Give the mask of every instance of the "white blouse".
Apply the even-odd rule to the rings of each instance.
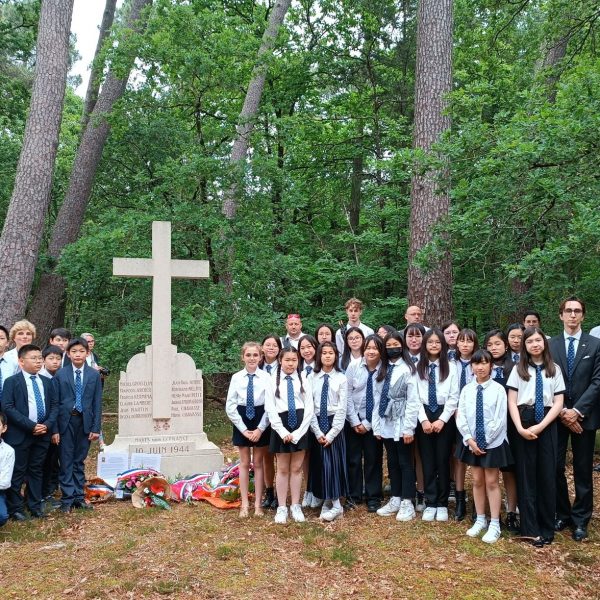
[[[512,370],[507,382],[507,388],[517,391],[517,406],[535,406],[536,378],[536,370],[534,366],[528,365],[528,372],[530,376],[529,381],[525,381],[519,377],[516,365]],[[562,373],[559,366],[555,363],[556,372],[554,378],[548,378],[544,369],[542,369],[543,395],[544,403],[544,407],[552,407],[554,403],[554,396],[565,393],[565,385]]]
[[[339,371],[333,370],[329,373],[329,387],[327,401],[327,415],[333,415],[332,425],[329,431],[325,435],[320,429],[318,417],[320,416],[321,394],[324,382],[324,377],[325,373],[322,369],[319,373],[312,372],[310,376],[311,382],[311,390],[313,398],[314,412],[311,423],[311,428],[317,439],[324,436],[330,444],[343,429],[345,421],[347,408],[347,380],[345,375]]]
[[[230,384],[227,397],[225,410],[228,417],[235,427],[242,433],[247,430],[247,428],[237,409],[238,406],[246,406],[248,381],[248,373],[245,368],[233,374]],[[254,394],[254,406],[266,405],[266,398],[273,395],[273,388],[272,377],[265,371],[257,369],[254,374],[253,382]],[[260,422],[258,427],[261,431],[265,431],[269,424],[267,413],[265,412]]]

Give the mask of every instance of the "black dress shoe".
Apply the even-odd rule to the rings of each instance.
[[[585,527],[579,526],[573,531],[572,538],[573,540],[578,542],[583,540],[587,538],[588,536],[587,530]]]
[[[42,519],[47,518],[48,515],[41,511],[30,511],[31,517],[35,519]]]
[[[94,508],[91,504],[84,502],[74,502],[72,506],[74,509],[87,510],[94,510]]]
[[[63,513],[67,514],[72,512],[72,508],[71,505],[67,505],[61,504],[60,509],[59,509],[61,513]]]
[[[570,526],[572,526],[572,521],[569,519],[560,519],[560,518],[555,520],[555,524],[554,527],[555,531],[559,532],[564,530],[565,529]]]
[[[542,537],[542,541],[544,545],[550,545],[553,541],[554,538],[552,537]]]
[[[544,540],[542,537],[533,538],[531,542],[534,547],[538,548],[542,548],[544,545]]]
[[[595,465],[593,469],[594,472],[600,472],[600,463],[596,465]]]
[[[520,525],[519,520],[515,512],[508,512],[506,518],[506,527],[507,531],[513,534],[518,534],[520,531]]]
[[[367,511],[370,513],[375,513],[380,507],[381,509],[381,502],[379,501],[368,501],[367,504]]]
[[[273,502],[275,498],[274,493],[274,488],[270,487],[266,488],[264,498],[262,503],[261,506],[263,509],[270,509]]]
[[[11,519],[15,521],[19,521],[20,522],[29,520],[29,517],[25,514],[23,512],[17,511],[11,515]]]

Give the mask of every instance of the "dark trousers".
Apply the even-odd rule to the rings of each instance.
[[[518,434],[513,441],[512,449],[514,453],[521,531],[522,536],[535,537],[540,536],[553,539],[554,535],[554,525],[556,506],[556,485],[557,425],[553,422],[543,430],[536,440],[527,440]],[[520,409],[522,427],[527,428],[535,424],[534,408]]]
[[[441,432],[437,433],[426,434],[419,423],[416,433],[423,467],[424,483],[424,495],[428,507],[447,507],[450,488],[450,458],[455,437],[455,429],[454,420],[450,419],[444,426]],[[443,406],[433,413],[425,406],[426,418],[432,423],[438,419],[443,410]]]
[[[400,498],[414,500],[416,492],[416,476],[412,452],[412,444],[405,444],[402,439],[397,442],[392,439],[383,438],[383,442],[386,450],[388,470],[391,487],[391,496]]]
[[[58,488],[59,482],[59,446],[51,443],[48,449],[43,469],[42,497],[45,498],[54,494]]]
[[[593,505],[593,462],[596,431],[584,429],[581,434],[573,433],[559,421],[557,427],[558,442],[557,447],[557,459],[556,482],[557,486],[556,503],[556,517],[565,520],[572,519],[575,526],[587,527],[592,515]],[[572,507],[570,501],[568,487],[565,474],[567,448],[570,437],[573,457],[573,471],[575,487],[575,499]]]
[[[383,471],[382,467],[383,457],[383,443],[375,438],[371,430],[364,434],[357,434],[347,421],[345,425],[346,445],[346,453],[348,469],[349,487],[349,498],[356,503],[361,501],[363,497],[363,485],[365,492],[365,498],[367,502],[371,500],[381,501],[383,497],[382,488]]]
[[[8,518],[8,512],[6,502],[6,496],[4,490],[0,490],[0,528],[7,522]]]
[[[6,492],[6,499],[8,511],[11,516],[16,512],[22,512],[24,508],[24,498],[21,492],[23,484],[27,478],[27,502],[29,510],[35,512],[41,512],[43,466],[50,441],[50,435],[39,436],[27,435],[21,444],[14,446],[15,456],[15,463],[10,487]]]
[[[76,415],[71,415],[69,423],[65,431],[60,437],[59,454],[60,467],[59,476],[59,481],[62,494],[61,503],[66,506],[70,506],[75,502],[83,502],[85,481],[84,464],[91,443],[84,431],[82,416]]]

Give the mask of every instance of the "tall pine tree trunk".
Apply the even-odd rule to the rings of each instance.
[[[54,224],[48,250],[51,266],[55,267],[64,248],[78,239],[85,214],[91,195],[94,179],[110,129],[106,116],[125,91],[129,75],[119,78],[111,69],[108,73],[82,137],[74,162],[67,192]],[[32,301],[28,318],[37,325],[39,339],[44,339],[56,323],[64,297],[65,282],[61,276],[53,272],[42,273],[39,284]],[[133,0],[126,24],[127,29],[139,31],[145,26],[140,17],[143,9],[152,3],[152,0]],[[131,55],[129,59],[130,69],[133,65],[135,56]]]
[[[37,59],[30,106],[13,191],[0,240],[0,270],[2,277],[0,288],[0,323],[8,326],[24,315],[33,280],[51,193],[53,174],[58,144],[69,59],[69,41],[71,20],[74,0],[44,0],[42,4],[38,31],[36,55]]]
[[[453,27],[452,0],[420,0],[417,15],[417,43],[415,101],[414,148],[428,154],[444,132],[450,128],[450,119],[445,113],[447,106],[445,97],[452,89],[452,33]],[[442,251],[428,270],[421,270],[414,262],[417,253],[432,240],[434,227],[449,213],[449,194],[439,188],[439,180],[447,174],[444,169],[428,169],[423,172],[417,171],[412,177],[408,287],[408,301],[410,305],[419,305],[424,309],[426,323],[436,325],[451,317],[453,312],[452,291],[452,266],[449,252]]]
[[[267,73],[266,55],[271,51],[274,45],[279,31],[291,4],[291,0],[277,0],[270,14],[267,26],[264,32],[258,53],[257,59],[247,91],[236,129],[236,134],[230,156],[230,163],[232,167],[231,182],[225,191],[222,210],[224,216],[231,221],[235,218],[239,196],[240,185],[243,175],[243,169],[255,120],[258,113]],[[233,279],[231,270],[233,265],[233,248],[229,245],[225,253],[220,279],[231,293]]]

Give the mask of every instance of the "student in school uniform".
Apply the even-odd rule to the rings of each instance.
[[[482,539],[485,543],[495,543],[501,536],[500,520],[501,502],[501,491],[499,485],[499,468],[509,465],[513,460],[506,436],[507,416],[507,397],[503,387],[491,379],[492,355],[486,350],[478,350],[471,356],[471,363],[475,378],[463,388],[460,394],[456,420],[458,430],[461,435],[461,441],[456,450],[456,457],[466,465],[471,465],[473,480],[473,491],[477,516],[474,525],[467,530],[467,536],[477,537],[487,529]],[[485,509],[486,505],[486,495],[490,506],[491,520],[488,528]]]
[[[91,442],[98,440],[101,430],[102,398],[102,390],[99,372],[85,363],[88,352],[87,341],[80,338],[74,338],[68,343],[67,352],[71,364],[59,370],[54,379],[58,388],[59,410],[56,431],[54,438],[59,444],[59,458],[60,464],[59,481],[62,494],[60,511],[68,514],[74,508],[92,510],[92,506],[84,501],[84,487],[85,481],[84,464]]]
[[[370,327],[361,322],[361,318],[364,307],[363,302],[357,298],[353,297],[346,301],[344,306],[348,320],[346,324],[340,321],[340,327],[336,332],[336,344],[340,355],[344,354],[346,332],[351,327],[359,328],[362,332],[364,338],[374,333],[374,330]]]
[[[300,315],[295,313],[292,313],[287,316],[285,324],[286,331],[286,335],[281,337],[280,340],[283,348],[292,347],[297,350],[299,339],[303,336],[302,329],[302,323]]]
[[[15,459],[15,454],[13,448],[3,440],[3,436],[7,429],[7,418],[5,414],[0,411],[0,528],[7,523],[9,516],[6,500],[6,490],[10,489]]]
[[[311,422],[311,428],[318,446],[311,449],[310,492],[315,498],[323,499],[320,520],[333,521],[344,515],[340,499],[348,495],[348,480],[345,437],[343,432],[347,407],[347,379],[339,367],[339,354],[335,343],[326,341],[318,346],[315,369],[310,375],[314,412]]]
[[[286,524],[288,516],[287,499],[289,488],[291,497],[290,513],[293,520],[297,522],[306,521],[300,503],[302,479],[302,468],[305,452],[308,446],[307,432],[313,415],[313,407],[310,381],[305,379],[300,372],[298,351],[291,347],[285,348],[280,352],[279,363],[275,380],[275,393],[272,400],[266,397],[266,410],[271,426],[270,451],[277,457],[277,467],[276,482],[278,506],[274,521],[279,524]]]
[[[315,369],[315,360],[318,343],[313,336],[306,334],[300,338],[298,345],[298,349],[300,357],[300,368],[306,378]]]
[[[509,347],[510,357],[513,363],[518,364],[520,357],[521,343],[525,327],[519,323],[512,323],[507,329],[506,334]]]
[[[58,406],[55,388],[51,381],[38,375],[43,363],[41,350],[36,345],[26,344],[19,348],[19,362],[20,372],[6,380],[3,391],[2,408],[8,418],[8,429],[5,435],[5,441],[15,450],[15,464],[10,488],[6,495],[8,511],[13,520],[23,521],[28,519],[24,511],[25,503],[21,490],[23,484],[27,479],[27,503],[30,515],[35,518],[42,518],[46,516],[42,508],[42,489],[43,465],[57,417]]]
[[[360,328],[351,327],[346,330],[344,347],[340,360],[340,366],[343,372],[349,369],[351,365],[358,364],[360,363],[363,355],[363,350],[365,339],[364,334]]]
[[[448,358],[451,362],[457,360],[458,355],[457,346],[457,339],[461,329],[457,322],[451,320],[442,324],[441,330],[444,335],[448,349]]]
[[[57,444],[51,442],[48,449],[43,469],[42,495],[46,507],[56,508],[60,507],[60,502],[53,498],[54,493],[58,490],[59,482],[59,450]],[[44,361],[44,365],[38,374],[51,380],[61,366],[63,351],[57,346],[46,346],[42,352],[42,356]]]
[[[405,328],[403,334],[405,344],[408,350],[408,357],[412,363],[416,366],[420,358],[423,338],[426,332],[426,328],[420,322],[410,322]],[[425,509],[424,488],[424,479],[422,463],[418,445],[418,440],[416,436],[413,445],[413,449],[417,482],[416,485],[417,489],[416,502],[415,506],[417,512],[421,512]],[[418,314],[422,315],[420,307],[409,307],[407,313],[413,308],[418,309]]]
[[[240,485],[241,501],[240,518],[249,517],[249,474],[251,462],[254,469],[255,495],[255,516],[264,516],[261,504],[263,488],[263,457],[270,440],[270,431],[268,418],[265,409],[266,398],[273,395],[273,386],[272,377],[265,371],[258,368],[262,353],[261,346],[256,342],[247,342],[242,346],[241,357],[245,367],[232,376],[226,400],[226,413],[233,425],[233,445],[238,447],[240,455]]]
[[[474,353],[478,350],[479,346],[478,339],[475,331],[466,327],[459,332],[457,339],[457,344],[458,358],[456,362],[459,380],[459,390],[461,393],[463,389],[474,377],[471,365],[471,359]],[[459,459],[454,464],[454,477],[456,488],[455,520],[462,521],[466,516],[466,500],[465,481],[467,464]],[[459,430],[457,428],[456,447],[459,448],[462,443],[463,439]]]
[[[273,334],[266,335],[261,343],[262,357],[259,367],[270,375],[274,381],[279,363],[278,358],[282,348],[281,338]],[[264,453],[263,462],[264,484],[265,491],[262,506],[263,509],[271,509],[275,510],[277,507],[277,500],[274,489],[275,473],[275,456],[269,450],[268,445]]]
[[[382,385],[381,394],[377,396],[373,413],[373,432],[376,438],[383,440],[387,456],[388,475],[390,479],[391,499],[376,512],[380,516],[395,516],[398,521],[409,521],[415,518],[414,502],[416,493],[414,461],[412,449],[420,405],[414,401],[410,403],[407,396],[408,380],[416,370],[409,358],[400,333],[396,331],[387,335],[384,341],[387,364],[387,373]]]
[[[7,350],[9,343],[9,332],[4,326],[0,326],[0,403],[2,399],[2,393],[4,381],[9,377],[17,373],[19,369],[17,362],[10,357],[6,358],[8,353]]]
[[[6,352],[4,356],[4,360],[11,362],[18,367],[18,352],[21,347],[27,344],[32,344],[36,336],[36,328],[34,324],[27,320],[23,319],[14,323],[9,332],[9,342],[14,344],[14,348]]]
[[[71,332],[65,328],[54,328],[50,333],[48,345],[57,346],[62,350],[62,358],[61,365],[62,367],[70,365],[70,360],[67,353],[67,349],[69,342],[72,338]]]
[[[374,408],[387,372],[387,365],[385,361],[385,348],[380,337],[374,334],[365,338],[362,361],[350,364],[346,372],[348,387],[348,402],[345,429],[349,482],[349,494],[346,505],[350,510],[362,501],[364,488],[368,512],[375,512],[380,508],[383,496],[382,485],[382,477],[383,443],[374,436],[372,426]]]
[[[501,329],[493,329],[487,333],[484,339],[483,347],[491,353],[493,358],[492,378],[506,389],[507,380],[514,367],[511,355],[510,348],[506,334]],[[506,494],[507,507],[506,518],[506,529],[511,533],[519,533],[520,527],[517,512],[518,497],[515,470],[515,465],[510,465],[501,469],[503,483]],[[507,433],[509,444],[512,445],[517,435],[515,426],[511,418],[507,421]]]
[[[419,421],[417,436],[423,465],[426,507],[421,518],[425,521],[448,521],[448,500],[450,489],[450,456],[455,437],[453,416],[458,404],[458,377],[455,363],[447,360],[447,346],[442,332],[438,329],[430,329],[424,336],[422,349],[416,372],[409,381],[408,390],[409,400],[420,402]]]
[[[388,334],[393,333],[397,331],[393,326],[385,324],[378,326],[376,333],[384,341]]]
[[[335,332],[333,328],[330,324],[325,323],[321,323],[316,328],[314,336],[318,343],[319,344],[326,342],[324,341],[334,342],[335,338]]]
[[[513,370],[507,382],[509,409],[518,434],[513,444],[516,468],[520,513],[521,535],[531,538],[534,546],[541,547],[553,541],[556,504],[557,430],[556,420],[562,409],[565,387],[560,367],[553,362],[544,333],[537,326],[524,330],[521,356],[519,363]]]

